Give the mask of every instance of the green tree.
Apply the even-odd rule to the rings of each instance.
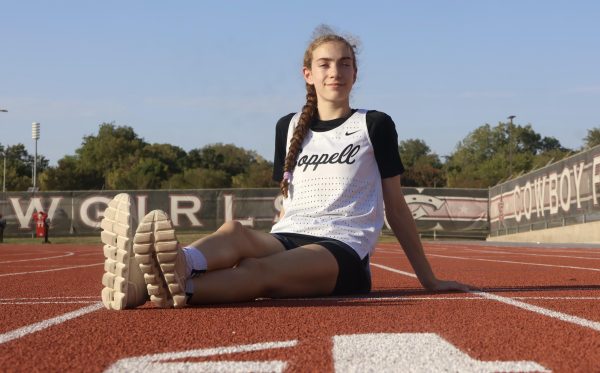
[[[110,184],[108,176],[124,164],[132,164],[131,158],[139,157],[143,149],[147,144],[140,138],[131,127],[125,126],[117,126],[113,123],[102,123],[99,127],[99,131],[97,135],[85,136],[81,147],[76,150],[77,155],[81,163],[80,168],[95,172],[103,177],[105,181],[105,189],[114,189],[114,186]],[[111,177],[110,181],[115,182],[120,178]]]
[[[438,156],[434,154],[428,154],[417,159],[415,163],[408,169],[407,169],[402,177],[402,183],[407,186],[428,187],[441,187],[445,186],[446,180],[443,165],[440,161]]]
[[[43,190],[79,190],[100,189],[104,184],[104,177],[92,170],[88,170],[81,167],[81,164],[77,156],[68,155],[59,160],[56,167],[48,167],[43,174],[40,175],[40,184]]]
[[[181,173],[173,175],[170,179],[162,183],[162,188],[169,189],[191,189],[214,188],[227,188],[231,187],[231,178],[225,171],[210,169],[196,168],[194,169],[186,169]]]
[[[276,187],[279,185],[274,181],[272,180],[273,166],[272,162],[263,161],[250,164],[246,172],[233,176],[232,181],[232,187],[237,188],[261,188]]]
[[[226,144],[216,143],[204,147],[195,152],[189,152],[193,155],[189,157],[198,157],[193,160],[199,163],[199,167],[208,169],[221,170],[232,176],[246,172],[250,164],[263,159],[256,152],[247,150],[232,144]],[[187,162],[189,167],[191,162]]]
[[[590,148],[595,146],[600,145],[600,127],[594,127],[596,128],[589,129],[587,135],[584,139],[584,144],[585,148]]]
[[[272,164],[256,153],[230,144],[211,144],[199,149],[194,149],[188,153],[179,147],[168,144],[149,144],[139,137],[131,127],[117,126],[113,123],[101,123],[97,134],[85,136],[80,147],[73,156],[66,156],[58,162],[58,166],[48,168],[40,178],[45,190],[125,189],[203,188],[258,187],[276,186],[271,180]]]
[[[160,188],[161,183],[164,179],[162,176],[166,174],[166,166],[157,159],[149,158],[139,158],[135,156],[131,156],[121,162],[119,166],[109,170],[106,176],[107,185],[109,189],[156,189]]]
[[[143,149],[142,154],[143,158],[150,158],[158,160],[164,165],[165,174],[161,175],[166,179],[174,174],[182,172],[185,167],[187,154],[182,148],[168,144],[155,144],[147,144]]]
[[[402,184],[406,186],[433,187],[440,187],[445,184],[445,180],[443,166],[437,154],[431,152],[430,148],[423,140],[417,139],[409,139],[400,142],[398,149],[403,163],[405,167],[405,172],[402,177]]]
[[[227,178],[227,182],[213,187],[257,187],[274,186],[271,180],[272,176],[272,164],[268,162],[254,151],[250,151],[232,144],[218,144],[211,144],[199,149],[193,149],[189,153],[185,164],[189,170],[199,169],[223,171]],[[217,174],[211,174],[214,181]],[[200,186],[191,186],[197,188]]]
[[[159,189],[165,181],[169,180],[172,176],[182,172],[185,162],[186,152],[181,148],[167,144],[146,144],[140,152],[137,152],[122,160],[118,165],[108,172],[107,177],[107,185],[112,189]]]
[[[5,179],[7,191],[24,191],[33,185],[32,180],[34,155],[30,155],[23,144],[19,144],[10,146],[4,146],[0,144],[0,154],[2,154],[2,163],[0,167],[4,168],[4,157],[6,157],[6,170]],[[38,178],[48,167],[49,162],[44,156],[38,154],[38,159],[36,171]]]
[[[522,126],[499,123],[496,127],[492,127],[488,124],[481,126],[473,131],[457,145],[455,152],[449,156],[445,165],[448,183],[449,187],[471,187],[484,188],[495,185],[499,182],[544,165],[551,159],[560,159],[569,154],[570,150],[562,147],[559,141],[552,137],[543,137],[534,131],[531,125]]]

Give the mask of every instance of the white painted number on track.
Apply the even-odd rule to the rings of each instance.
[[[333,336],[333,358],[336,372],[396,372],[400,370],[407,372],[447,372],[447,370],[465,372],[487,372],[508,371],[531,372],[550,372],[546,368],[534,362],[526,361],[480,361],[472,358],[436,334],[430,333],[380,333]],[[206,357],[244,352],[296,347],[297,340],[194,350],[159,354],[123,359],[110,366],[107,372],[239,372],[283,372],[288,362],[278,360],[268,361],[230,361],[208,362],[182,362],[183,359]]]
[[[334,340],[333,355],[336,372],[445,372],[497,372],[501,371],[536,372],[550,372],[546,368],[534,362],[524,361],[507,362],[495,361],[486,362],[474,359],[434,333],[413,333],[391,334],[362,334],[335,336]]]
[[[274,342],[204,349],[191,350],[179,352],[156,354],[124,359],[120,360],[111,366],[106,372],[154,372],[158,373],[167,372],[282,372],[287,365],[285,361],[230,361],[208,362],[171,362],[175,360],[231,354],[245,352],[266,350],[280,348],[288,348],[296,345],[298,341],[284,341],[282,342]]]

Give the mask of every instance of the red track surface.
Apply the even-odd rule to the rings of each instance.
[[[426,243],[426,251],[438,277],[458,280],[480,288],[480,292],[432,294],[421,289],[398,245],[381,243],[372,259],[373,291],[368,297],[355,297],[256,301],[250,303],[169,310],[156,309],[149,303],[137,310],[109,311],[101,307],[100,298],[103,256],[101,246],[49,245],[29,246],[0,244],[0,367],[4,371],[103,371],[112,367],[116,371],[358,371],[524,371],[587,372],[600,371],[600,248],[518,247],[453,243]]]

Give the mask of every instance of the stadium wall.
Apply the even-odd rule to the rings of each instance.
[[[86,235],[99,234],[99,225],[108,202],[118,193],[127,192],[134,198],[138,217],[142,217],[151,210],[160,209],[168,213],[178,231],[213,231],[226,221],[237,220],[248,227],[267,230],[277,221],[282,205],[282,197],[278,188],[260,189],[220,189],[174,190],[93,191],[39,192],[34,194],[23,192],[0,193],[0,211],[8,221],[5,237],[30,237],[34,228],[32,216],[35,211],[44,211],[49,215],[51,236]],[[403,192],[415,218],[419,230],[423,236],[465,238],[485,238],[489,233],[488,214],[488,190],[482,189],[403,188]],[[384,232],[391,233],[386,221]]]
[[[567,242],[600,243],[600,145],[550,165],[496,186],[490,189],[489,202],[490,235],[488,239],[492,241],[547,242]]]

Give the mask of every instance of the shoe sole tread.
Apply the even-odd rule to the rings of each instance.
[[[102,302],[107,309],[119,310],[136,307],[145,303],[148,297],[145,291],[145,284],[140,280],[142,276],[131,272],[139,272],[136,261],[132,254],[132,239],[134,227],[130,226],[130,197],[125,194],[120,194],[110,201],[100,225],[103,230],[101,234],[101,240],[104,244],[103,251],[105,259],[104,268],[105,272],[102,278],[102,283],[104,287],[101,292]]]
[[[146,215],[138,227],[134,238],[133,249],[136,258],[143,273],[151,301],[157,306],[163,308],[178,308],[186,306],[186,295],[178,280],[179,276],[174,273],[175,264],[179,249],[179,244],[176,238],[174,229],[171,222],[166,214],[158,209]]]

